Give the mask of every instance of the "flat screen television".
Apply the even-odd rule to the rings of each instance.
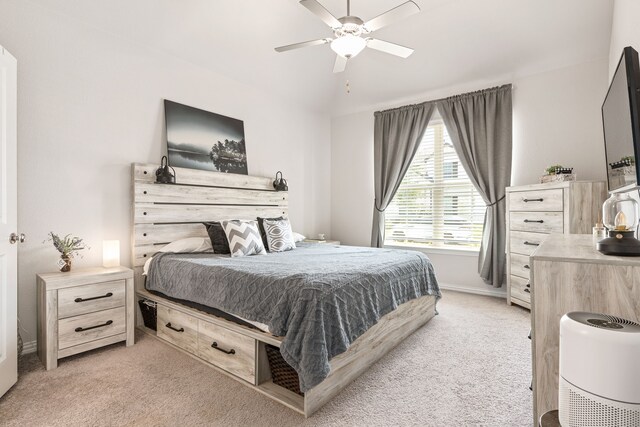
[[[637,166],[640,153],[640,69],[638,52],[631,47],[625,47],[602,106],[602,112],[607,170],[608,192],[620,192],[633,190],[639,187],[640,179],[640,170]]]

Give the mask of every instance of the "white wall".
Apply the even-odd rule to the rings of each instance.
[[[640,18],[640,2],[636,0],[615,0],[614,5],[609,60],[609,78],[613,76],[624,47],[631,46],[638,51],[640,51],[640,25],[638,25]]]
[[[580,179],[604,179],[604,154],[600,114],[600,108],[607,86],[607,60],[603,58],[597,61],[525,77],[506,77],[490,82],[473,83],[421,95],[413,99],[391,102],[385,106],[376,106],[375,110],[457,94],[510,82],[514,85],[513,105],[514,127],[512,185],[535,183],[546,166],[557,163],[573,166]],[[346,244],[369,245],[374,194],[373,183],[373,109],[366,111],[333,118],[331,123],[332,221],[332,236]],[[477,254],[451,254],[430,250],[429,254],[442,284],[481,293],[505,293],[504,287],[497,291],[483,283],[477,274]]]
[[[92,248],[83,259],[74,260],[74,268],[101,265],[102,239],[117,239],[121,241],[123,265],[130,265],[130,163],[135,162],[158,162],[165,149],[162,99],[168,99],[245,120],[249,174],[261,176],[272,176],[281,169],[290,186],[290,216],[295,229],[310,234],[330,230],[329,163],[330,122],[328,117],[309,113],[295,105],[287,105],[269,97],[258,90],[178,59],[91,28],[28,2],[0,0],[0,43],[18,59],[19,98],[18,151],[18,229],[29,237],[19,250],[19,317],[28,334],[24,341],[36,340],[35,273],[56,270],[57,253],[49,243],[43,243],[48,231],[82,236]]]

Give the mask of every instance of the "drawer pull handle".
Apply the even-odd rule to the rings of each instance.
[[[524,292],[529,293],[530,293],[530,289],[529,288],[525,288],[524,291]]]
[[[75,330],[75,332],[82,332],[98,328],[110,325],[114,322],[111,320],[109,320],[103,324],[95,325],[97,326],[85,327],[86,328],[81,327],[77,327]]]
[[[541,202],[545,199],[541,198],[538,198],[532,199],[522,198],[523,202],[527,203],[528,202]]]
[[[226,354],[235,354],[235,350],[233,349],[228,350],[228,351],[223,349],[219,347],[218,346],[217,342],[213,342],[211,346],[213,348]]]
[[[170,329],[177,332],[184,332],[184,328],[180,327],[182,328],[178,329],[172,326],[170,322],[165,325],[165,326]]]
[[[526,285],[526,288],[530,288],[531,286],[531,285],[529,281]]]
[[[525,219],[524,222],[527,223],[540,223],[540,224],[544,223],[544,220],[533,220]]]
[[[535,243],[527,241],[523,241],[524,245],[537,246],[541,245],[539,243]]]
[[[107,294],[100,296],[93,297],[87,298],[76,298],[74,301],[74,302],[79,303],[93,300],[111,297],[113,296],[113,293],[112,292],[108,292]]]
[[[530,331],[528,335],[528,339],[531,339],[532,335],[532,331],[530,328]]]
[[[523,267],[523,268],[528,269],[530,269],[530,266],[527,264],[526,263]]]

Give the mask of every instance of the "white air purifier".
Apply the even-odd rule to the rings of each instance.
[[[571,312],[563,316],[560,322],[559,377],[559,420],[562,427],[640,427],[640,324],[608,315],[582,312]]]

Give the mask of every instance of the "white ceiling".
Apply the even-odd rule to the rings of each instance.
[[[346,73],[334,75],[332,69],[335,56],[327,44],[278,54],[273,47],[292,43],[331,36],[331,31],[325,24],[294,0],[33,0],[43,5],[98,28],[211,69],[289,101],[299,103],[313,110],[337,114],[464,83],[494,79],[498,77],[526,75],[608,56],[613,0],[416,0],[423,12],[374,33],[375,37],[415,48],[415,53],[406,60],[368,49],[349,62]],[[352,14],[367,20],[403,2],[403,0],[351,0]],[[346,14],[346,0],[320,0],[337,18]],[[348,79],[352,92],[347,96],[344,87]]]

